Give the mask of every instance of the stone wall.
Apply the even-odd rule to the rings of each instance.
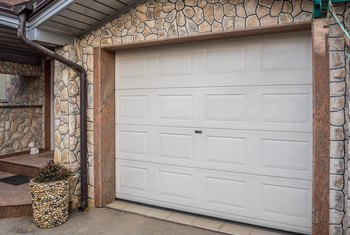
[[[349,213],[350,205],[348,201],[350,195],[347,181],[349,176],[348,169],[349,156],[348,152],[348,142],[349,104],[347,99],[348,95],[348,90],[347,86],[349,78],[349,65],[346,61],[347,51],[341,32],[340,28],[332,16],[330,17],[329,36],[329,55],[330,77],[330,164],[330,234],[334,235],[343,234],[350,234],[349,225]],[[350,4],[342,4],[335,7],[336,13],[338,18],[349,27]]]
[[[344,196],[344,202],[345,214],[343,220],[343,233],[349,235],[350,233],[350,177],[349,171],[350,167],[349,142],[349,123],[350,125],[349,118],[350,120],[349,111],[349,98],[350,66],[350,49],[344,44],[345,72],[345,84],[342,85],[345,86],[345,95],[344,100],[345,98],[346,102],[344,110],[345,121],[344,130],[345,139],[344,144],[344,174],[344,190],[343,188]],[[348,32],[350,31],[350,3],[346,3],[341,19],[344,25]]]
[[[76,40],[74,45],[69,45],[62,48],[58,48],[56,52],[84,66],[88,75],[88,139],[89,199],[90,205],[94,204],[93,157],[93,73],[93,47],[104,46],[146,41],[158,40],[219,32],[226,32],[264,26],[273,26],[277,24],[284,24],[298,22],[307,22],[312,20],[313,10],[313,2],[309,0],[284,0],[278,1],[268,0],[157,0],[149,0],[87,35],[80,40]],[[74,207],[78,206],[80,193],[79,172],[80,151],[79,134],[79,79],[73,71],[59,63],[55,64],[55,122],[56,126],[55,135],[55,160],[64,163],[72,168],[76,172],[76,176],[70,186],[74,187],[71,198]]]
[[[42,74],[42,70],[41,66],[26,64],[21,64],[13,62],[4,61],[0,61],[0,73],[18,75],[35,76],[39,76]]]
[[[93,204],[93,129],[92,122],[93,96],[92,92],[93,80],[93,47],[115,45],[180,37],[219,32],[231,31],[264,26],[273,26],[277,24],[281,24],[308,21],[312,21],[313,2],[308,0],[283,0],[279,1],[269,0],[156,0],[149,0],[140,5],[89,34],[80,40],[76,40],[75,44],[57,50],[63,55],[78,62],[88,70],[89,94],[88,106],[89,150],[89,193],[90,203]],[[345,61],[349,56],[339,29],[332,17],[330,17],[329,39],[330,59],[330,131],[331,135],[330,146],[330,234],[338,235],[343,234],[350,234],[349,212],[350,208],[349,175],[348,170],[350,166],[348,151],[348,124],[349,114],[348,95],[349,63]],[[56,123],[63,123],[68,130],[62,132],[58,127],[56,147],[57,151],[56,159],[72,165],[77,172],[79,171],[79,152],[75,150],[79,147],[79,138],[76,142],[74,137],[78,137],[79,121],[78,114],[66,114],[66,118],[57,114]],[[65,92],[56,94],[57,104],[62,109],[61,101],[65,100],[66,93],[63,89],[68,89],[71,83],[75,90],[77,82],[74,72],[58,67],[62,65],[56,64],[56,84]],[[339,18],[350,28],[350,4],[335,6]],[[75,153],[67,158],[65,150],[70,149],[62,143],[68,133],[74,140]],[[72,109],[79,105],[74,101],[79,99],[79,94],[74,90],[72,94],[73,102],[68,102]],[[80,187],[78,182],[75,188],[75,197],[79,197],[79,191]],[[60,85],[63,81],[64,86]]]
[[[0,61],[0,73],[7,74],[6,90],[7,102],[3,103],[0,103],[0,155],[28,150],[28,144],[34,141],[37,147],[42,148],[44,141],[44,117],[43,113],[44,91],[44,78],[41,66],[14,63],[12,62]]]
[[[54,93],[55,97],[54,102],[55,126],[57,127],[54,133],[55,147],[55,155],[54,153],[55,160],[71,168],[75,174],[70,181],[70,188],[72,207],[75,208],[79,206],[80,186],[80,138],[80,113],[79,78],[75,72],[71,69],[58,62],[55,62],[55,68]],[[58,51],[58,53],[65,56],[73,61],[77,61],[78,55],[75,47],[71,46],[67,46],[62,50]],[[89,123],[87,128],[92,127],[92,120],[88,119]],[[92,157],[92,152],[90,147],[89,150],[89,156]],[[89,194],[90,198],[93,198],[93,195]],[[90,192],[93,187],[89,187]],[[90,138],[88,142],[92,143]],[[90,160],[89,162],[90,166],[92,164]]]

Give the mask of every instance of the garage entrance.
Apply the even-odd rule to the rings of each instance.
[[[253,37],[230,39],[122,51],[116,53],[116,196],[119,198],[237,221],[292,231],[307,233],[311,232],[312,186],[312,79],[311,36],[309,31]]]

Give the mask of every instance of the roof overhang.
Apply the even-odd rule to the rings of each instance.
[[[62,46],[73,42],[74,37],[81,37],[98,28],[134,7],[145,1],[146,0],[56,0],[54,1],[46,0],[46,2],[50,2],[47,6],[35,13],[35,15],[28,17],[27,30],[29,38],[37,42],[48,44],[54,46]],[[18,16],[14,14],[8,14],[7,12],[3,12],[0,7],[0,25],[18,29]]]
[[[22,4],[33,4],[34,12],[28,17],[27,28],[27,37],[31,40],[46,46],[51,47],[62,46],[73,43],[75,37],[81,37],[100,27],[121,15],[146,0],[32,0]],[[1,44],[0,49],[0,60],[8,58],[19,62],[38,63],[38,58],[42,59],[40,55],[31,49],[21,47],[23,46],[16,36],[16,31],[19,23],[18,16],[12,10],[11,5],[0,3],[0,40]],[[7,56],[12,52],[17,52],[11,57]],[[23,52],[23,58],[21,58],[20,52]],[[6,41],[6,45],[1,42]],[[29,58],[32,53],[32,59]]]

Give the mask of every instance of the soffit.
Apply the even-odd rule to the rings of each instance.
[[[81,37],[111,21],[146,0],[33,0],[29,2],[34,4],[34,11],[33,15],[29,16],[27,26],[27,37],[36,42],[49,47],[60,46],[73,43],[74,37]],[[18,26],[18,16],[11,11],[12,4],[0,2],[0,60],[12,61],[21,63],[38,64],[43,58],[40,54],[28,47],[22,44],[17,37],[16,33]]]

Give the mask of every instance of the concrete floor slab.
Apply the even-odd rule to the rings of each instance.
[[[31,217],[26,217],[0,220],[0,234],[7,235],[19,234],[48,235],[62,235],[66,234],[85,235],[93,235],[97,234],[102,235],[109,235],[113,234],[122,235],[219,235],[224,233],[215,232],[193,227],[165,221],[134,214],[106,208],[93,208],[88,212],[75,212],[71,213],[68,222],[58,227],[51,229],[37,229],[34,225]]]
[[[256,226],[224,220],[187,213],[184,213],[177,211],[169,209],[151,206],[143,204],[122,200],[116,200],[105,207],[109,208],[114,209],[125,212],[138,214],[141,215],[166,221],[202,228],[216,232],[221,232],[226,234],[251,235],[292,235],[294,234],[282,231],[264,228]]]

